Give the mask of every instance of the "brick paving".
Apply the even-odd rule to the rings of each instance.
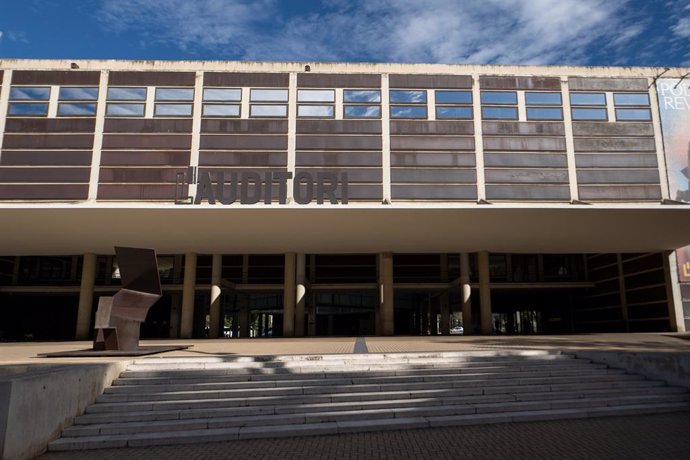
[[[239,459],[268,459],[273,460],[320,459],[339,460],[362,459],[432,459],[436,460],[451,459],[569,459],[576,460],[621,459],[630,460],[639,459],[690,460],[690,412],[666,414],[574,420],[441,428],[277,439],[265,439],[229,442],[143,448],[111,449],[43,454],[39,460],[108,460]]]

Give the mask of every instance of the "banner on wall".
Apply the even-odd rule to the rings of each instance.
[[[663,137],[670,194],[670,198],[690,204],[690,79],[674,79],[668,78],[657,80],[656,84]],[[679,281],[690,283],[690,245],[677,250]]]

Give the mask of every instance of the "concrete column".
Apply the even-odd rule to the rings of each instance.
[[[295,335],[295,309],[296,291],[295,286],[296,276],[296,257],[295,253],[285,253],[284,274],[284,283],[283,306],[284,313],[283,324],[283,336],[287,337],[291,337]]]
[[[430,326],[430,335],[434,336],[438,335],[438,318],[436,300],[429,294],[428,301],[428,306]]]
[[[440,296],[440,331],[442,335],[450,335],[450,303],[448,291],[446,289]],[[441,254],[441,279],[444,283],[448,281],[448,258],[447,254]]]
[[[79,298],[76,331],[76,340],[87,340],[89,336],[93,303],[94,290],[96,271],[96,255],[92,253],[85,253],[83,259],[80,292]]]
[[[463,321],[464,335],[469,335],[473,334],[473,325],[472,312],[471,297],[470,274],[469,255],[466,253],[460,253],[460,277],[461,299],[461,305]]]
[[[179,338],[180,327],[181,305],[181,297],[179,293],[174,293],[171,297],[170,321],[169,334],[169,338]]]
[[[192,338],[193,332],[194,310],[195,289],[196,277],[196,269],[197,257],[195,253],[185,253],[185,265],[183,281],[183,289],[180,328],[180,338]]]
[[[677,257],[676,251],[670,251],[664,262],[664,267],[667,289],[668,307],[671,331],[678,332],[686,332],[686,328],[682,302],[682,294],[681,294],[678,274]]]
[[[316,336],[316,294],[312,291],[310,291],[308,306],[308,336]],[[310,255],[310,268],[309,279],[310,283],[315,283],[315,274],[316,268],[315,264],[316,260],[315,255]]]
[[[241,338],[249,338],[250,325],[249,298],[249,294],[243,292],[239,294],[238,301],[239,299],[239,311],[237,317],[237,322],[239,326],[238,335]],[[242,283],[245,284],[249,282],[249,255],[243,255],[242,276]]]
[[[394,335],[394,301],[393,297],[394,293],[393,284],[393,257],[392,253],[382,253],[379,257],[379,310],[381,335]]]
[[[296,289],[295,312],[295,324],[294,326],[295,336],[300,337],[305,336],[304,325],[305,310],[306,300],[306,276],[305,272],[306,266],[306,259],[305,254],[301,253],[296,255]]]
[[[222,255],[218,254],[214,254],[212,257],[212,272],[211,281],[210,304],[210,319],[209,338],[218,338],[220,334],[221,322],[221,290],[222,268]]]
[[[480,251],[478,254],[478,271],[479,279],[480,301],[480,317],[481,333],[485,335],[490,335],[492,331],[491,310],[490,282],[489,265],[489,255],[488,251]]]

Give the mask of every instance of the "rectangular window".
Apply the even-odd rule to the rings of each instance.
[[[543,107],[527,107],[527,120],[563,120],[563,113],[561,108]]]
[[[344,118],[381,118],[381,106],[354,105],[349,106],[344,106]]]
[[[59,93],[59,100],[66,101],[96,101],[98,98],[98,87],[61,87]]]
[[[8,110],[8,115],[13,116],[46,116],[48,108],[48,103],[10,103]]]
[[[298,90],[297,98],[298,102],[335,102],[335,90]]]
[[[570,99],[571,105],[602,106],[606,106],[606,98],[604,93],[579,93],[575,92],[570,94]]]
[[[192,104],[156,104],[155,106],[154,115],[157,116],[192,116]]]
[[[107,99],[114,101],[142,101],[146,100],[147,92],[147,88],[143,87],[109,87],[107,93]]]
[[[572,108],[572,119],[578,121],[608,121],[607,110],[603,108]]]
[[[615,110],[616,114],[616,119],[619,121],[651,121],[651,113],[649,109],[617,109]]]
[[[288,90],[278,89],[250,89],[250,100],[254,102],[288,102]]]
[[[19,101],[24,100],[43,100],[47,101],[50,96],[50,87],[12,87],[10,91],[10,100],[15,100]]]
[[[517,120],[518,116],[517,107],[482,107],[482,119],[500,119]]]
[[[472,119],[473,115],[472,107],[457,107],[441,106],[436,108],[436,119]]]
[[[222,104],[204,104],[202,113],[204,117],[240,117],[240,105]]]
[[[555,105],[559,106],[563,104],[562,103],[561,93],[555,92],[525,92],[525,99],[526,105]]]
[[[235,88],[204,88],[203,93],[203,101],[212,102],[218,102],[233,101],[231,102],[241,101],[241,89]]]
[[[250,117],[283,117],[287,116],[287,106],[283,105],[251,105],[250,110]]]
[[[343,95],[344,102],[360,103],[364,103],[381,102],[381,92],[378,90],[344,90],[344,97]]]
[[[614,102],[615,106],[649,106],[650,104],[649,95],[646,93],[614,93]]]
[[[390,94],[390,103],[417,103],[421,104],[427,102],[427,92],[419,90],[391,90],[389,94]]]
[[[60,103],[58,106],[57,116],[96,116],[96,103]]]
[[[435,93],[435,100],[436,104],[472,104],[472,93],[469,91],[444,91],[437,90]]]
[[[190,88],[156,88],[155,97],[156,101],[192,101],[194,97],[194,89]]]
[[[402,118],[419,119],[423,119],[427,118],[427,106],[390,106],[390,118]]]
[[[481,104],[494,105],[517,105],[517,92],[495,91],[481,91]]]
[[[310,105],[298,105],[298,117],[309,117],[328,118],[332,118],[334,115],[334,106]]]
[[[113,117],[140,117],[144,116],[144,110],[145,104],[131,103],[108,103],[106,110],[106,116]]]

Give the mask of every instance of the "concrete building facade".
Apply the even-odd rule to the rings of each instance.
[[[687,69],[320,63],[77,61],[0,60],[0,120],[0,338],[4,340],[88,338],[98,297],[115,291],[119,283],[113,246],[153,247],[157,250],[164,294],[143,325],[142,337],[228,337],[482,333],[512,334],[606,331],[683,331],[690,326],[690,310],[682,301],[690,296],[675,250],[690,244],[690,213],[667,159],[678,142],[669,143],[661,115],[677,117],[689,95]],[[660,81],[670,86],[658,94]]]

